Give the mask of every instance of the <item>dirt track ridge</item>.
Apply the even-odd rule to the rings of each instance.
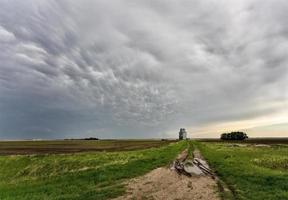
[[[127,194],[123,196],[119,197],[113,200],[144,200],[142,199],[151,200],[200,200],[198,199],[207,200],[216,200],[220,199],[217,190],[217,182],[209,176],[201,175],[203,176],[196,176],[188,177],[184,175],[179,175],[176,171],[171,169],[167,167],[161,167],[156,169],[155,169],[143,176],[132,179],[126,182]],[[194,156],[203,159],[203,158],[197,149],[195,153],[194,151]]]

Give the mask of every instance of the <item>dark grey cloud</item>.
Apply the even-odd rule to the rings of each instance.
[[[277,116],[272,123],[286,123],[288,119],[283,116],[283,111],[287,110],[288,90],[287,86],[288,76],[288,30],[287,19],[288,3],[283,0],[270,1],[250,0],[241,1],[213,0],[169,0],[133,1],[125,0],[113,2],[102,0],[67,1],[1,0],[0,6],[0,138],[51,138],[93,136],[104,137],[163,137],[182,126],[189,127],[193,130],[213,124],[245,120],[253,120],[266,116]]]

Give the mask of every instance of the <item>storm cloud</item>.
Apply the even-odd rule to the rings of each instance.
[[[176,131],[181,127],[187,127],[192,132],[212,125],[237,123],[250,120],[250,128],[259,125],[252,123],[266,117],[265,126],[281,123],[288,123],[288,2],[284,0],[238,0],[234,1],[222,0],[142,0],[137,1],[125,0],[117,1],[95,0],[24,0],[0,0],[0,138],[55,138],[96,136],[102,138],[132,138],[177,136]],[[199,136],[213,136],[216,132],[211,129]],[[243,125],[237,128],[248,128]]]

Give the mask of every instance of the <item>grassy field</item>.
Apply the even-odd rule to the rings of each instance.
[[[242,143],[241,147],[227,142],[213,142],[194,142],[195,146],[200,149],[203,155],[222,180],[226,183],[233,193],[234,195],[233,199],[264,200],[283,200],[288,199],[288,145],[278,145],[274,142],[269,146],[258,147],[253,144]],[[253,143],[269,143],[268,141],[264,142],[258,141]]]
[[[170,162],[183,150],[188,147],[191,156],[194,148],[198,148],[222,181],[226,183],[234,195],[224,199],[257,200],[281,200],[288,199],[288,146],[286,141],[256,139],[243,142],[238,145],[233,142],[221,142],[217,140],[194,141],[193,143],[185,141],[177,142],[173,141],[147,140],[120,140],[82,141],[78,140],[68,141],[41,141],[9,142],[0,142],[0,154],[28,154],[26,155],[0,155],[0,200],[53,200],[70,200],[109,199],[125,193],[124,181],[131,178],[142,175],[157,167],[166,165]],[[261,144],[269,144],[269,146],[255,146]]]
[[[54,154],[18,155],[0,156],[0,200],[32,200],[36,199],[47,200],[62,200],[66,199],[73,200],[84,200],[95,199],[100,200],[118,196],[125,192],[123,181],[127,179],[142,175],[157,167],[166,165],[174,159],[178,153],[187,148],[187,141],[168,144],[157,148],[151,148],[142,150],[115,152],[90,152],[70,154]]]
[[[176,141],[171,140],[167,140],[163,141],[159,140],[90,140],[92,141],[86,140],[53,140],[51,141],[0,141],[0,155],[31,154],[64,153],[86,152],[97,151],[124,151],[131,150],[144,149],[152,147],[159,147]]]

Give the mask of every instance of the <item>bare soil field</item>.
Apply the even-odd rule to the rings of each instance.
[[[15,155],[38,154],[49,154],[72,153],[80,152],[103,151],[109,151],[107,152],[133,150],[144,149],[154,147],[158,147],[169,144],[176,141],[174,140],[167,140],[163,141],[159,140],[95,140],[91,141],[83,140],[56,140],[52,141],[0,141],[0,155]]]

